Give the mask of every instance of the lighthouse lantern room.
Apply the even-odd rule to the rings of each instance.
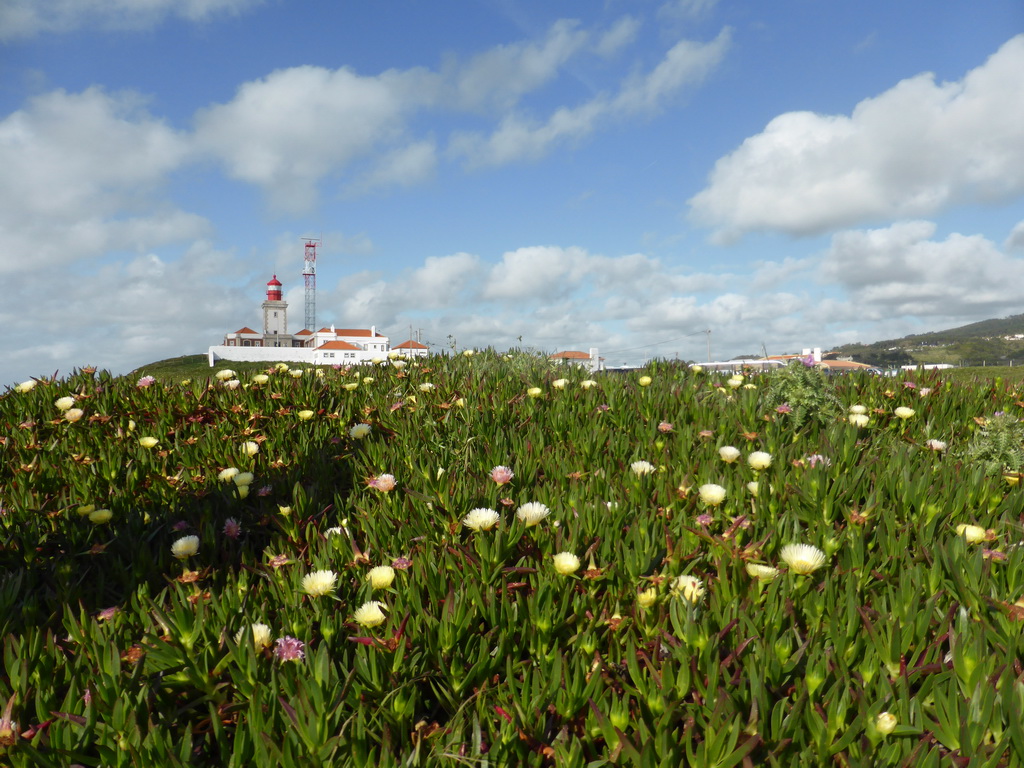
[[[274,275],[267,285],[267,300],[262,304],[264,323],[263,336],[270,336],[287,335],[287,302],[282,299],[282,284]],[[280,344],[271,344],[276,347]]]

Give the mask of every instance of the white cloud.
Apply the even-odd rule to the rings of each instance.
[[[41,33],[65,33],[84,27],[97,27],[107,29],[148,29],[168,17],[177,17],[192,21],[203,21],[218,15],[238,14],[264,2],[264,0],[5,0],[0,6],[0,41],[36,36]]]
[[[583,48],[590,34],[579,28],[579,21],[564,19],[555,22],[542,41],[523,41],[494,47],[473,57],[464,66],[455,66],[451,62],[447,68],[456,105],[464,109],[505,111],[514,106],[522,96],[536,90],[556,77],[562,67],[569,59]]]
[[[970,319],[994,317],[1019,308],[1019,287],[1024,279],[1024,260],[1006,256],[994,243],[979,235],[951,234],[943,240],[933,240],[937,226],[928,221],[906,221],[882,229],[847,231],[835,235],[822,263],[822,280],[837,283],[849,292],[851,301],[877,316],[956,317]]]
[[[1024,220],[1014,226],[1010,234],[1004,244],[1004,249],[1008,251],[1015,250],[1024,250]]]
[[[377,162],[376,167],[354,182],[349,191],[354,194],[363,194],[376,189],[399,186],[406,187],[422,183],[433,176],[438,162],[435,142],[430,140],[412,142],[384,154]]]
[[[364,77],[346,68],[331,70],[311,65],[275,71],[265,78],[242,85],[231,102],[206,108],[197,114],[196,140],[199,147],[223,161],[230,176],[262,187],[276,207],[289,211],[307,210],[316,196],[316,183],[383,145],[402,139],[407,114],[436,90],[436,77],[424,70],[388,71],[373,77]]]
[[[109,94],[95,87],[78,94],[55,91],[38,97],[0,122],[0,224],[0,272],[11,272],[70,263],[120,250],[143,251],[174,242],[187,242],[208,232],[208,224],[202,217],[176,209],[158,198],[166,177],[189,158],[188,138],[148,114],[140,97],[130,93]]]
[[[633,16],[624,16],[617,20],[608,31],[603,34],[595,45],[595,52],[602,57],[610,58],[635,41],[641,27],[641,22]]]
[[[725,242],[752,230],[776,230],[803,236],[865,221],[929,215],[954,203],[1005,200],[1024,191],[1024,34],[1008,41],[983,65],[971,71],[959,82],[938,84],[930,73],[907,79],[877,97],[860,102],[850,116],[795,112],[782,114],[715,165],[706,188],[690,200],[692,219],[717,229],[716,238]]]
[[[621,118],[662,108],[665,101],[685,86],[700,82],[719,64],[729,46],[730,32],[726,28],[709,44],[684,40],[674,45],[655,69],[645,75],[638,75],[626,81],[615,96],[599,94],[589,101],[575,107],[562,107],[555,110],[545,123],[520,114],[510,114],[504,117],[496,130],[487,137],[479,132],[453,132],[449,150],[453,156],[464,158],[469,166],[494,166],[520,160],[536,159],[544,155],[554,144],[582,138],[593,132],[604,120]]]

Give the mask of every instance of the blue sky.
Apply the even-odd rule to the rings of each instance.
[[[275,272],[284,284],[293,326],[303,318],[302,235],[319,235],[317,323],[382,328],[397,344],[417,328],[436,349],[519,345],[545,351],[598,347],[610,364],[639,363],[651,356],[704,359],[709,328],[713,358],[889,338],[1024,312],[1024,18],[1019,0],[874,2],[684,0],[349,2],[298,0],[8,0],[0,8],[0,261],[9,291],[0,311],[0,381],[11,382],[91,364],[122,373],[155,359],[200,352],[243,325],[258,327],[266,282]]]

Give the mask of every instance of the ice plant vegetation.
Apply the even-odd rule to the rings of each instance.
[[[14,768],[75,765],[332,765],[709,765],[848,766],[1014,765],[1020,739],[1019,659],[1024,655],[1024,539],[1019,520],[1024,503],[1024,383],[1004,371],[909,371],[890,377],[827,375],[807,365],[753,374],[734,390],[723,372],[657,360],[636,373],[582,371],[519,350],[410,358],[406,366],[312,366],[293,379],[286,364],[240,362],[221,385],[208,367],[189,372],[190,384],[156,371],[156,384],[86,368],[0,397],[0,639],[0,764]],[[645,458],[657,472],[638,478],[630,464]],[[732,446],[743,454],[724,464],[719,447]],[[898,405],[918,409],[906,422],[893,413]],[[73,407],[84,411],[76,425],[62,415]]]

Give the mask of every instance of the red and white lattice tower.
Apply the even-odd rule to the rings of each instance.
[[[305,238],[304,268],[303,273],[305,285],[305,328],[315,333],[318,330],[316,326],[316,248],[321,243],[321,239]]]

